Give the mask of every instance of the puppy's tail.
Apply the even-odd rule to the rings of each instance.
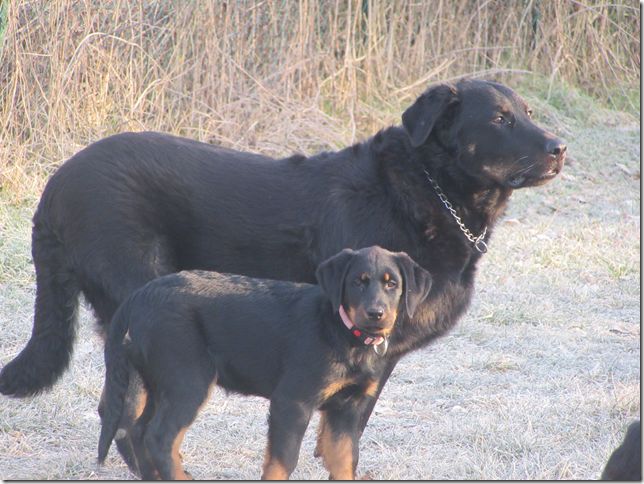
[[[132,368],[127,357],[127,346],[129,339],[127,333],[129,326],[128,310],[126,301],[116,312],[109,327],[109,332],[104,351],[106,372],[105,386],[103,391],[103,395],[99,409],[102,424],[98,447],[98,461],[101,465],[106,457],[112,441],[115,437],[125,404],[125,400]]]

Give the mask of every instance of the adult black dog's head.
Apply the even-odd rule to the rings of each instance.
[[[402,252],[394,253],[377,246],[357,250],[345,249],[320,264],[316,272],[317,281],[329,298],[335,311],[342,305],[354,325],[368,333],[387,337],[392,330],[398,315],[399,308],[403,308],[411,318],[417,307],[427,296],[431,287],[431,277],[428,272],[413,261],[407,254]]]
[[[412,148],[419,149],[432,138],[453,154],[459,168],[485,186],[496,184],[513,189],[543,184],[555,177],[561,171],[565,159],[566,145],[554,135],[536,126],[531,119],[531,111],[521,97],[507,87],[497,83],[480,80],[464,79],[455,84],[441,84],[431,87],[414,102],[402,115],[403,126],[409,135]]]

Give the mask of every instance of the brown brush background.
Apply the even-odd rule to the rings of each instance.
[[[639,110],[640,23],[638,2],[514,0],[340,1],[115,1],[75,0],[27,1],[3,0],[4,36],[0,58],[0,154],[3,165],[0,182],[13,198],[39,191],[45,174],[85,144],[112,133],[128,130],[159,130],[273,155],[339,147],[398,120],[401,110],[430,83],[466,75],[493,77],[507,81],[523,73],[522,79],[538,79],[548,88],[563,82],[620,109]]]

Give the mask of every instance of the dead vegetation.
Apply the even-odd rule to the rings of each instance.
[[[561,85],[575,86],[611,107],[639,111],[639,7],[636,2],[511,0],[507,1],[446,1],[371,0],[279,2],[254,1],[218,2],[126,1],[56,0],[50,2],[6,0],[8,15],[0,63],[0,156],[3,161],[0,183],[12,201],[38,194],[46,175],[82,146],[107,135],[126,130],[160,130],[271,155],[340,147],[397,120],[398,113],[430,83],[467,75],[485,75],[513,81],[522,73],[537,74],[548,98]]]

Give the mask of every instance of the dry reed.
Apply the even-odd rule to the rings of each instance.
[[[447,0],[251,1],[211,2],[56,0],[48,2],[8,0],[8,20],[0,62],[0,185],[4,194],[17,201],[40,190],[45,175],[85,144],[109,134],[127,130],[160,130],[271,155],[338,147],[397,120],[401,109],[429,83],[465,75],[506,76],[522,72],[534,73],[549,83],[564,82],[617,106],[639,111],[639,7],[635,1]]]

